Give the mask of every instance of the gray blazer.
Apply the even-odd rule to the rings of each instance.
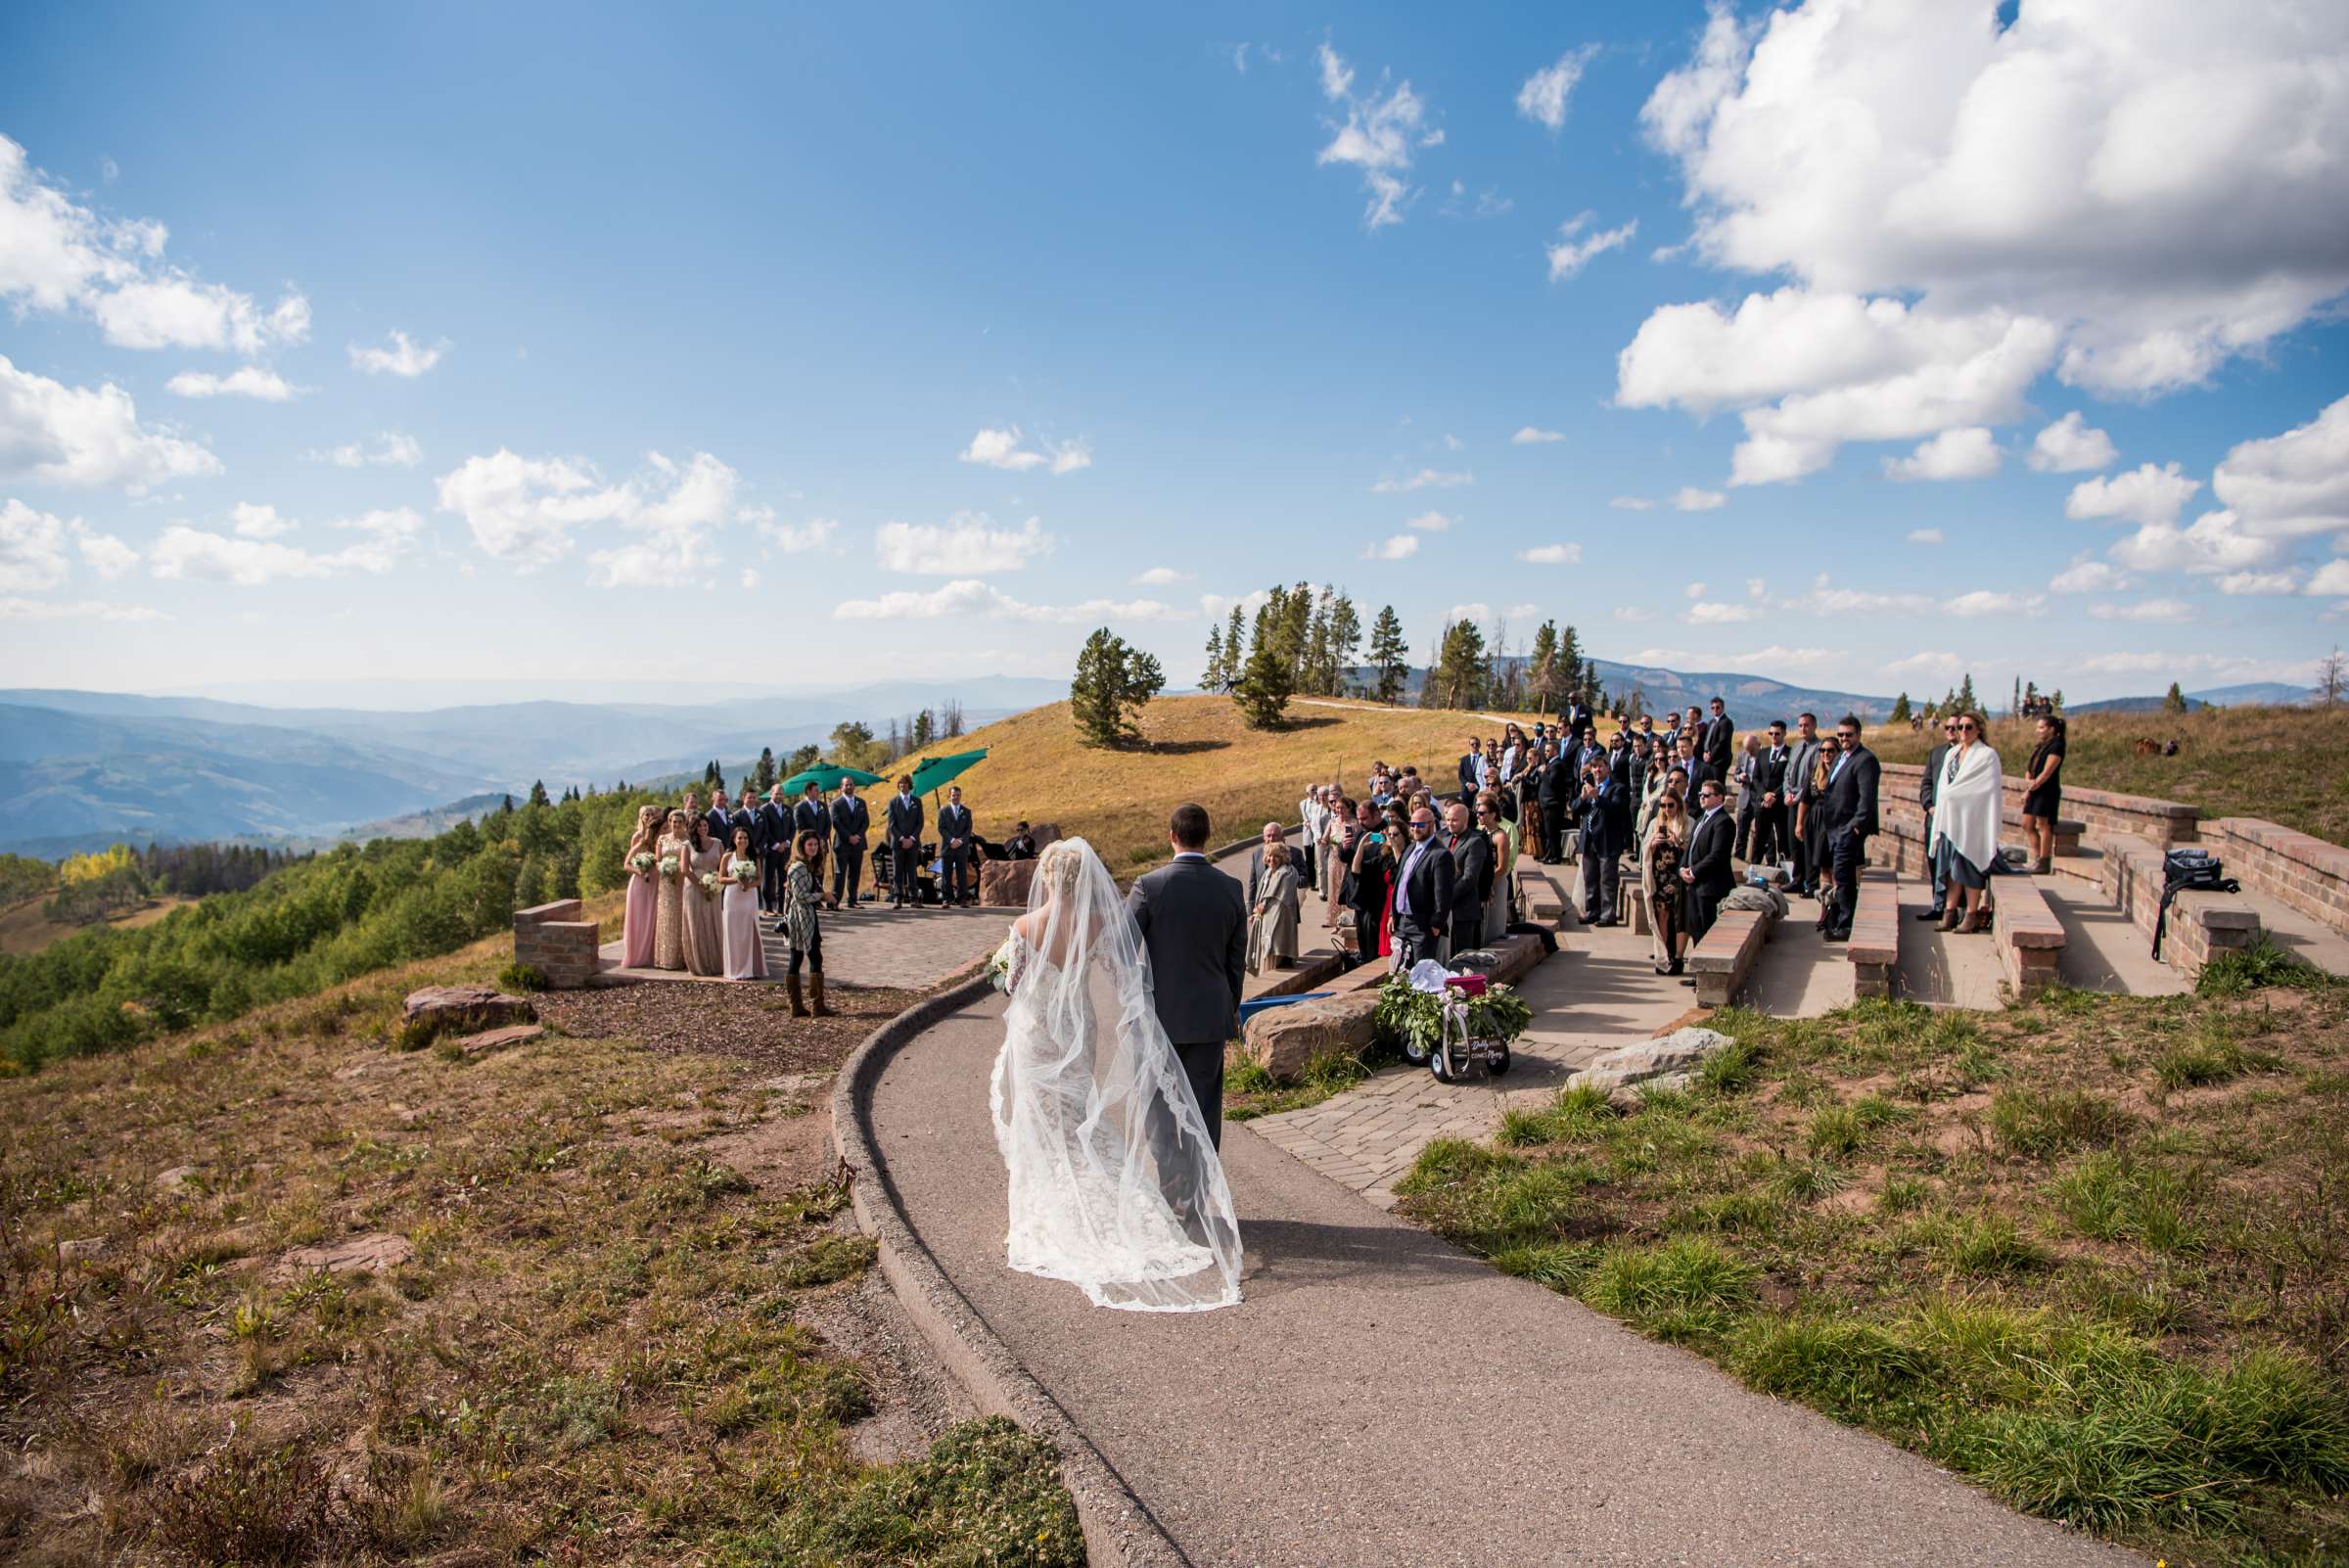
[[[1178,859],[1136,880],[1126,904],[1137,927],[1150,960],[1157,1013],[1172,1042],[1180,1044],[1227,1041],[1236,1035],[1245,974],[1247,908],[1239,882],[1204,859]]]

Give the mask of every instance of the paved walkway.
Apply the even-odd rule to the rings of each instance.
[[[821,935],[827,978],[833,983],[921,991],[987,957],[1000,945],[1012,919],[1021,911],[1006,907],[954,908],[931,906],[902,911],[867,904],[821,915]],[[605,980],[723,983],[715,977],[697,977],[678,971],[622,967],[622,944],[612,941],[600,948]],[[781,984],[789,954],[783,939],[772,932],[772,918],[761,918],[760,927],[770,983]]]
[[[2140,1560],[2013,1513],[1915,1457],[1810,1411],[1748,1393],[1698,1358],[1657,1344],[1537,1285],[1504,1276],[1420,1229],[1391,1219],[1240,1126],[1227,1131],[1223,1148],[1247,1251],[1243,1305],[1211,1314],[1162,1315],[1094,1310],[1078,1290],[1004,1268],[1005,1184],[990,1123],[986,1082],[1002,1036],[1000,997],[990,995],[926,1033],[887,1065],[871,1113],[884,1182],[948,1278],[1124,1480],[1194,1564],[1411,1565],[1576,1562],[1605,1568],[1680,1564],[1931,1565],[2119,1565]]]

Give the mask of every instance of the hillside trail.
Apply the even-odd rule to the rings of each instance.
[[[1200,1315],[1097,1311],[1073,1287],[1013,1272],[1004,1266],[1005,1182],[990,1125],[986,1083],[1002,1037],[1002,998],[990,994],[923,1033],[885,1067],[871,1107],[881,1180],[950,1281],[1139,1499],[1179,1554],[1194,1564],[1489,1564],[1507,1561],[1632,1565],[1765,1562],[1878,1568],[1988,1561],[2017,1567],[2136,1564],[2142,1559],[2014,1513],[1917,1457],[1803,1408],[1750,1393],[1699,1358],[1650,1341],[1564,1297],[1504,1274],[1326,1179],[1242,1125],[1227,1128],[1222,1145],[1247,1253],[1242,1306]],[[1221,863],[1244,877],[1245,852]]]

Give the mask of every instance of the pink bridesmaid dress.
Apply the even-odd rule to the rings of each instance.
[[[722,900],[722,952],[725,977],[734,980],[765,980],[768,975],[759,924],[759,890],[756,880],[747,886],[735,880],[730,873],[735,861],[730,851],[720,871],[726,878]]]
[[[630,968],[651,968],[654,964],[659,897],[657,872],[653,877],[637,875],[631,865],[628,875],[623,920],[623,966]]]

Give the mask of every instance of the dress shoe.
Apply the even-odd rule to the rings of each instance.
[[[1947,906],[1935,905],[1915,915],[1914,918],[1923,921],[1938,921],[1944,918]]]
[[[1841,942],[1848,942],[1851,934],[1847,928],[1831,927],[1823,934],[1823,940],[1830,943]]]

